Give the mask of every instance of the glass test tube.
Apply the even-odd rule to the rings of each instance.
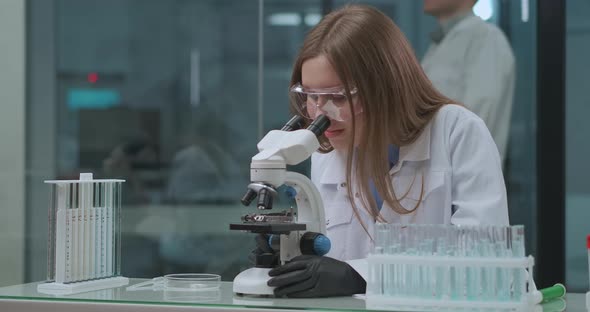
[[[114,228],[115,230],[114,234],[115,236],[114,241],[115,239],[115,270],[114,272],[115,276],[121,276],[121,241],[122,231],[121,224],[122,216],[121,205],[122,197],[121,192],[122,184],[118,182],[113,184],[115,184],[114,208],[115,224]]]
[[[588,261],[589,277],[589,281],[590,279],[590,235],[587,235],[587,247]]]
[[[512,257],[519,258],[525,258],[524,233],[524,226],[520,225],[516,225],[511,227],[510,232],[510,238],[512,250]],[[520,301],[522,297],[526,292],[525,271],[520,269],[514,269],[512,274],[513,280],[513,294],[512,296],[513,300]],[[533,272],[529,272],[528,274],[533,274]]]
[[[382,295],[384,290],[383,281],[385,277],[383,269],[384,265],[382,264],[373,264],[371,273],[375,278],[369,286],[371,288],[371,292],[378,295]],[[375,240],[373,250],[374,254],[383,255],[386,247],[385,237],[388,233],[387,232],[387,224],[383,223],[377,223],[375,229]]]

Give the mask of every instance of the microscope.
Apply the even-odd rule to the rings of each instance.
[[[239,295],[258,295],[262,296],[273,295],[273,287],[266,286],[270,277],[268,273],[272,268],[284,263],[301,254],[325,255],[330,249],[330,242],[326,235],[326,226],[322,199],[317,189],[308,177],[298,173],[287,171],[286,165],[296,165],[310,157],[320,146],[318,138],[330,125],[329,118],[320,114],[306,129],[300,129],[303,119],[299,116],[292,117],[281,130],[271,130],[257,145],[259,153],[252,157],[251,166],[251,183],[241,201],[246,207],[257,198],[257,212],[241,216],[242,223],[230,224],[230,230],[239,230],[268,235],[270,247],[279,253],[279,258],[274,254],[265,253],[256,255],[255,267],[247,269],[236,276],[233,283],[233,292]],[[283,185],[288,186],[290,196],[294,197],[297,207],[296,213],[292,210],[275,213],[268,213],[272,208],[274,199],[277,195],[277,188]]]

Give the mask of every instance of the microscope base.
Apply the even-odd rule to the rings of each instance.
[[[274,287],[268,287],[267,282],[270,278],[268,272],[272,269],[268,268],[258,268],[254,267],[246,270],[238,274],[235,278],[233,282],[233,292],[237,294],[252,295],[273,295]]]

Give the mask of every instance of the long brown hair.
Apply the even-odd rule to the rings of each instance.
[[[402,207],[395,195],[389,174],[388,153],[388,145],[393,144],[400,147],[413,143],[419,136],[441,106],[453,102],[437,91],[423,71],[410,45],[402,33],[392,20],[376,9],[366,5],[348,5],[327,15],[308,33],[294,65],[291,81],[291,85],[301,82],[302,66],[305,61],[320,56],[326,57],[343,83],[350,105],[352,105],[352,96],[349,91],[356,86],[358,99],[363,107],[362,140],[355,145],[354,138],[348,148],[346,179],[349,186],[354,175],[364,208],[377,220],[382,220],[374,199],[370,190],[369,180],[373,180],[377,191],[386,203],[397,213],[406,214],[414,211],[421,201],[409,211]],[[322,136],[320,152],[327,153],[333,149],[328,140]],[[353,195],[353,188],[349,187],[348,193],[356,217],[360,219]],[[291,101],[292,112],[297,113],[295,101]],[[354,115],[352,121],[353,131],[356,123]],[[422,176],[422,194],[424,181]]]

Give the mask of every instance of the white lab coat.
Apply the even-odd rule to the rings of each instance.
[[[482,120],[473,113],[461,106],[455,105],[444,105],[414,143],[400,148],[399,162],[389,171],[397,198],[408,192],[407,196],[399,202],[406,208],[411,209],[416,205],[420,196],[422,176],[424,177],[424,192],[421,204],[414,213],[400,216],[384,203],[380,213],[390,223],[453,224],[466,224],[470,225],[485,224],[508,225],[508,214],[506,192],[498,151],[488,130]],[[326,154],[315,153],[312,157],[311,176],[323,199],[327,229],[327,235],[333,245],[327,256],[348,262],[366,279],[367,265],[365,260],[348,261],[366,258],[371,248],[371,240],[354,214],[347,194],[346,173],[346,156],[337,150]],[[359,213],[370,234],[374,232],[375,220],[362,207],[362,202],[356,198]]]
[[[425,72],[437,89],[446,96],[464,105],[482,118],[489,129],[501,155],[501,159],[505,158],[508,139],[515,81],[515,59],[508,41],[500,29],[476,16],[468,15],[451,28],[439,44],[433,42],[426,53],[422,62],[422,66]]]

